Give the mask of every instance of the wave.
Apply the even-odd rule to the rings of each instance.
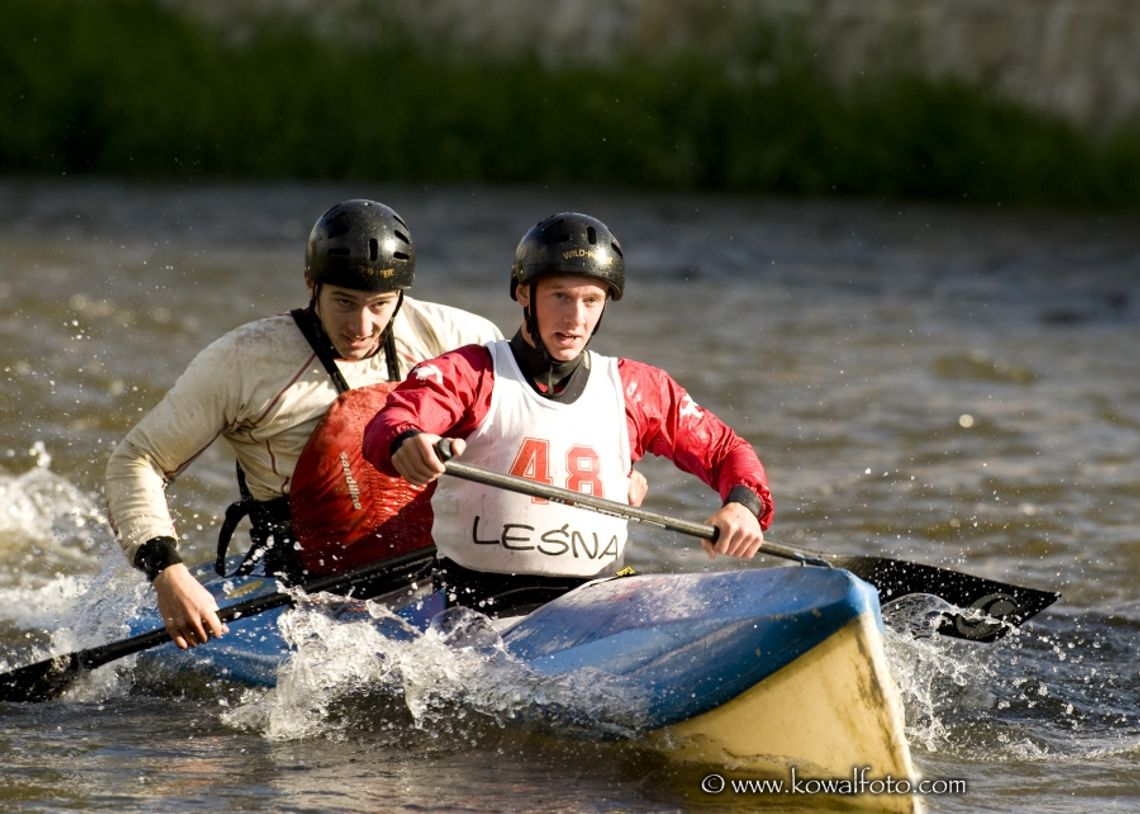
[[[43,584],[65,574],[90,572],[98,557],[113,541],[108,521],[95,496],[79,488],[50,469],[51,459],[42,442],[36,441],[28,452],[34,459],[34,466],[21,474],[9,474],[0,470],[0,585]]]
[[[932,756],[1001,761],[1082,761],[1098,757],[1135,755],[1140,748],[1140,712],[1134,707],[1140,681],[1131,663],[1140,641],[1140,628],[1091,611],[1073,616],[1046,613],[993,644],[979,644],[922,633],[923,623],[935,620],[944,603],[933,597],[911,597],[912,601],[885,606],[888,653],[906,708],[908,734],[914,747]]]

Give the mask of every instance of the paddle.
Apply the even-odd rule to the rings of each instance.
[[[837,567],[847,570],[874,586],[883,602],[914,594],[927,594],[937,596],[959,610],[943,612],[936,631],[942,635],[984,642],[994,641],[1056,601],[1060,594],[993,581],[934,566],[883,557],[815,552],[777,543],[766,539],[760,552],[810,565]],[[435,447],[449,475],[491,486],[551,500],[568,505],[645,523],[698,538],[715,541],[718,531],[714,526],[675,518],[636,507],[451,460],[450,439],[442,439]]]
[[[112,661],[162,644],[170,640],[165,629],[155,629],[123,640],[56,656],[0,674],[0,701],[17,702],[45,701],[59,696],[84,673]],[[411,583],[434,557],[435,547],[428,547],[366,566],[351,572],[326,576],[299,587],[308,594],[326,592],[342,594],[364,583],[368,583],[369,592],[374,595]],[[222,621],[228,622],[294,603],[294,594],[289,591],[279,591],[222,607],[218,613]]]

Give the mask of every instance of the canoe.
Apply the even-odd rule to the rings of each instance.
[[[855,793],[843,802],[872,805],[876,810],[916,811],[922,800],[912,794],[868,795],[888,781],[918,783],[905,735],[902,704],[885,657],[878,595],[873,587],[843,569],[811,565],[695,573],[638,575],[591,582],[523,616],[500,624],[497,632],[503,650],[535,677],[580,678],[624,700],[633,712],[621,722],[625,735],[678,761],[716,767],[724,778],[778,778],[806,793],[820,790],[824,781],[847,780],[836,788]],[[230,634],[187,653],[167,644],[139,657],[168,669],[195,671],[249,684],[272,686],[291,651],[280,625],[285,608],[230,622]],[[346,602],[336,619],[371,622],[388,635],[407,638],[440,621],[444,598],[424,587],[383,597],[395,615],[378,618],[361,602]],[[589,736],[591,710],[537,700],[517,717],[550,728],[562,724],[573,737]],[[222,605],[274,590],[273,580],[252,578],[205,581]],[[142,616],[132,622],[137,631],[152,628],[156,619]],[[597,723],[596,736],[613,738],[613,729]]]

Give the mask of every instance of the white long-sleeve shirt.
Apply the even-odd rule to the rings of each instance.
[[[141,545],[158,535],[178,538],[165,496],[166,487],[220,435],[229,442],[245,474],[250,493],[256,500],[269,500],[289,493],[293,470],[313,431],[338,394],[329,375],[289,313],[246,323],[217,339],[198,354],[160,402],[127,435],[112,453],[106,469],[105,491],[111,522],[131,563]],[[416,363],[465,344],[485,343],[502,337],[491,321],[459,309],[405,297],[392,329],[402,373]],[[386,381],[389,375],[383,352],[361,362],[337,361],[341,373],[351,388]]]

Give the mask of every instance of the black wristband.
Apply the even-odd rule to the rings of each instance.
[[[417,429],[409,429],[396,436],[390,444],[389,451],[389,456],[395,455],[395,454],[403,443],[410,438],[421,433],[421,431]]]
[[[177,542],[173,537],[161,536],[146,541],[138,550],[134,559],[134,566],[143,571],[151,583],[166,567],[183,562],[177,550]]]
[[[725,499],[724,504],[735,502],[741,504],[753,514],[759,518],[763,510],[764,505],[758,495],[749,488],[743,485],[737,485],[732,488]]]

